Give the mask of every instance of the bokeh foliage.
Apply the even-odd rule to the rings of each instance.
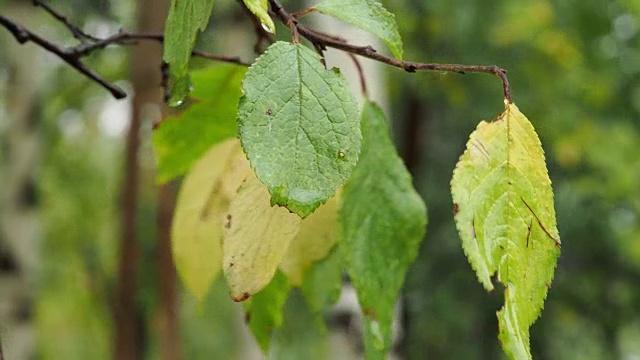
[[[640,353],[640,162],[639,158],[640,66],[640,3],[634,0],[569,2],[558,0],[445,1],[389,0],[384,5],[396,16],[404,42],[404,59],[472,64],[496,64],[509,70],[514,100],[538,130],[545,151],[554,188],[559,230],[563,240],[562,256],[542,316],[531,329],[532,351],[535,359],[611,359]],[[114,105],[100,89],[54,59],[50,65],[39,70],[48,78],[41,92],[40,130],[43,152],[38,174],[42,236],[41,274],[36,287],[35,319],[38,329],[38,354],[43,359],[109,359],[112,323],[109,310],[110,292],[115,283],[115,268],[122,139],[107,135],[101,115]],[[500,288],[487,295],[468,265],[455,230],[448,187],[454,165],[478,119],[493,119],[503,108],[499,80],[486,75],[408,74],[389,68],[386,79],[390,97],[388,116],[392,119],[398,145],[430,210],[429,228],[418,259],[411,268],[404,291],[404,336],[399,351],[408,359],[501,359],[496,320],[494,313],[502,304]],[[229,302],[216,302],[229,291],[219,282],[201,306],[185,294],[181,307],[183,351],[186,359],[237,357],[237,308]],[[145,170],[140,222],[144,259],[139,302],[146,317],[149,359],[158,357],[153,322],[158,293],[154,263],[155,239],[155,200],[153,165],[150,150],[150,124],[145,124],[142,158]],[[113,29],[132,24],[133,1],[56,1],[74,21],[89,27],[105,23]],[[225,31],[244,29],[251,33],[251,23],[238,25],[235,6],[218,0],[212,22],[202,37],[201,48],[221,50]],[[126,50],[113,48],[91,58],[89,63],[110,79],[126,79]],[[39,25],[55,38],[64,38],[63,29],[47,19]],[[285,304],[299,312],[302,319],[312,322],[298,296]],[[285,316],[285,327],[276,336],[290,342],[292,321]],[[246,34],[247,45],[233,53],[250,54],[253,38]],[[7,67],[0,61],[0,86],[6,84]],[[6,125],[0,126],[0,140],[6,145]],[[0,45],[14,41],[0,32]],[[14,3],[0,0],[0,9]],[[7,105],[0,99],[0,117]],[[12,54],[0,53],[0,60]]]

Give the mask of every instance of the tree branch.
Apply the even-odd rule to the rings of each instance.
[[[497,76],[502,80],[505,99],[510,103],[512,103],[509,83],[505,70],[497,66],[464,65],[456,64],[421,63],[404,61],[381,54],[377,50],[370,46],[359,46],[350,44],[342,39],[319,32],[306,27],[298,22],[297,18],[285,10],[278,0],[269,0],[270,5],[273,12],[280,20],[284,24],[288,26],[293,23],[298,33],[316,46],[323,47],[330,47],[342,50],[346,52],[369,58],[382,63],[402,69],[408,72],[425,71],[437,71],[454,72],[462,74],[469,73],[489,73]]]
[[[81,59],[96,51],[111,45],[131,45],[141,40],[163,42],[165,37],[161,34],[147,33],[133,33],[122,31],[104,39],[98,39],[85,33],[76,26],[70,23],[67,18],[38,0],[34,0],[34,5],[42,7],[56,19],[65,25],[77,40],[81,41],[79,45],[71,47],[63,47],[53,43],[0,14],[0,25],[8,30],[20,44],[31,42],[57,56],[79,72],[106,89],[117,99],[121,99],[127,96],[124,90],[106,80],[86,65]],[[192,56],[204,58],[211,60],[232,63],[245,66],[251,65],[236,57],[217,55],[198,50],[193,50]]]

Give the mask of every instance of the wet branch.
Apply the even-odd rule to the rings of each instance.
[[[155,41],[163,43],[165,38],[162,34],[146,33],[132,33],[125,31],[121,31],[105,39],[99,39],[87,34],[73,24],[64,16],[42,2],[35,0],[33,5],[41,7],[67,28],[75,38],[79,40],[81,44],[70,47],[64,47],[56,44],[27,29],[21,25],[0,14],[0,25],[8,30],[14,37],[18,43],[23,44],[30,42],[57,56],[79,72],[106,89],[117,99],[121,99],[127,96],[124,90],[108,81],[85,64],[82,59],[97,50],[103,49],[111,45],[118,45],[123,46],[136,44],[137,41]],[[238,64],[245,66],[249,65],[237,57],[217,55],[197,50],[193,50],[192,56],[204,58],[211,60]]]
[[[511,96],[509,82],[506,74],[506,70],[496,66],[464,65],[456,64],[421,63],[404,61],[381,54],[377,50],[370,46],[361,46],[350,44],[342,39],[319,32],[309,28],[299,23],[296,17],[285,10],[278,0],[269,0],[270,5],[273,12],[280,20],[284,24],[288,26],[295,24],[296,33],[310,41],[317,47],[321,48],[328,47],[339,49],[349,53],[358,55],[369,58],[382,63],[402,69],[408,72],[425,71],[435,71],[454,72],[462,74],[469,73],[488,73],[497,76],[502,80],[505,99],[511,104]]]

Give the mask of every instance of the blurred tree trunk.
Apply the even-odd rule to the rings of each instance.
[[[35,272],[38,261],[38,223],[36,214],[37,196],[35,177],[40,151],[39,120],[38,73],[37,49],[33,47],[21,46],[9,37],[3,37],[2,54],[0,59],[8,64],[8,78],[6,96],[6,104],[7,126],[1,140],[0,151],[6,150],[6,154],[0,153],[0,182],[2,186],[0,193],[0,286],[3,290],[0,294],[0,332],[8,359],[27,359],[34,356],[34,328],[32,315],[33,291]],[[34,18],[30,2],[9,2],[2,12],[19,22],[28,26],[37,22],[38,18]]]
[[[178,360],[181,358],[179,345],[180,341],[179,330],[177,304],[177,281],[175,267],[173,261],[171,247],[171,225],[175,203],[175,183],[170,183],[159,187],[158,206],[158,257],[160,297],[159,322],[159,336],[162,358],[166,360]]]
[[[137,216],[139,193],[140,166],[138,156],[140,145],[140,128],[149,105],[162,106],[162,92],[159,86],[162,48],[158,43],[143,42],[132,48],[130,70],[134,93],[131,125],[127,136],[125,168],[122,195],[122,233],[119,264],[119,280],[115,307],[116,327],[114,357],[119,360],[140,360],[144,358],[145,343],[144,338],[145,333],[142,313],[136,303],[136,293],[140,256],[140,245],[137,238]],[[137,32],[158,32],[163,30],[166,13],[166,2],[161,0],[139,0],[137,6]]]

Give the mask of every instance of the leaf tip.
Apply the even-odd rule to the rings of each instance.
[[[231,298],[234,302],[243,302],[249,299],[251,295],[247,292],[241,292],[243,293],[236,294],[232,293],[230,294]]]

